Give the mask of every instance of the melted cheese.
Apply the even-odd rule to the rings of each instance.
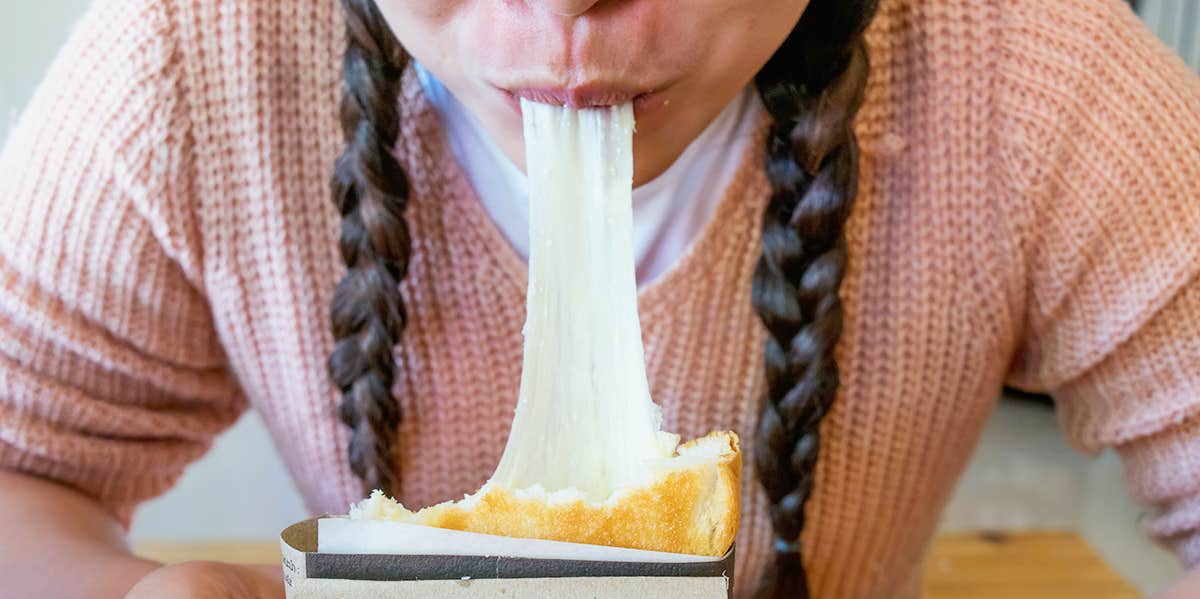
[[[591,501],[604,501],[619,489],[649,484],[662,460],[673,456],[679,437],[661,432],[661,413],[650,397],[638,313],[632,233],[632,140],[634,125],[632,105],[579,111],[522,100],[530,206],[530,252],[523,370],[517,409],[502,460],[489,484],[511,489],[538,488],[551,493],[572,489]]]
[[[736,535],[741,457],[736,434],[719,431],[680,446],[678,436],[661,431],[661,413],[650,397],[638,313],[632,233],[632,154],[633,116],[631,107],[577,111],[526,102],[522,104],[530,191],[531,243],[523,370],[517,407],[505,450],[494,476],[476,493],[413,512],[378,491],[350,509],[348,522],[328,522],[319,532],[320,551],[426,551],[431,538],[447,535],[447,543],[487,547],[495,535],[711,556],[724,555]],[[453,529],[410,534],[390,522]],[[515,544],[510,550],[540,556],[537,544]],[[601,555],[596,548],[578,544],[579,555]],[[371,539],[387,538],[382,546]]]

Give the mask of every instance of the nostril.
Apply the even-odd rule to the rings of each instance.
[[[575,17],[583,14],[597,4],[599,0],[535,0],[531,3],[544,7],[547,10],[561,16]]]

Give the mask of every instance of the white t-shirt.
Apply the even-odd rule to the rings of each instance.
[[[712,216],[740,164],[740,160],[753,136],[760,103],[752,88],[748,87],[731,102],[663,174],[633,190],[633,235],[638,284],[642,287],[667,271],[678,261]],[[527,178],[490,138],[480,122],[429,72],[417,65],[417,72],[425,94],[438,112],[452,152],[464,170],[480,201],[503,235],[520,255],[527,258],[529,245]]]

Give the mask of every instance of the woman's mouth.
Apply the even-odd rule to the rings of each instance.
[[[498,88],[505,96],[510,106],[520,115],[520,100],[524,99],[534,102],[569,107],[575,109],[604,108],[632,102],[636,113],[643,113],[652,106],[662,102],[657,91],[602,84],[586,84],[572,87],[541,87],[537,86],[508,88]]]

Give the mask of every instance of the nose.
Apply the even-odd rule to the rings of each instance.
[[[532,0],[531,3],[540,6],[549,11],[561,16],[575,17],[581,15],[590,9],[600,1],[598,0]]]

